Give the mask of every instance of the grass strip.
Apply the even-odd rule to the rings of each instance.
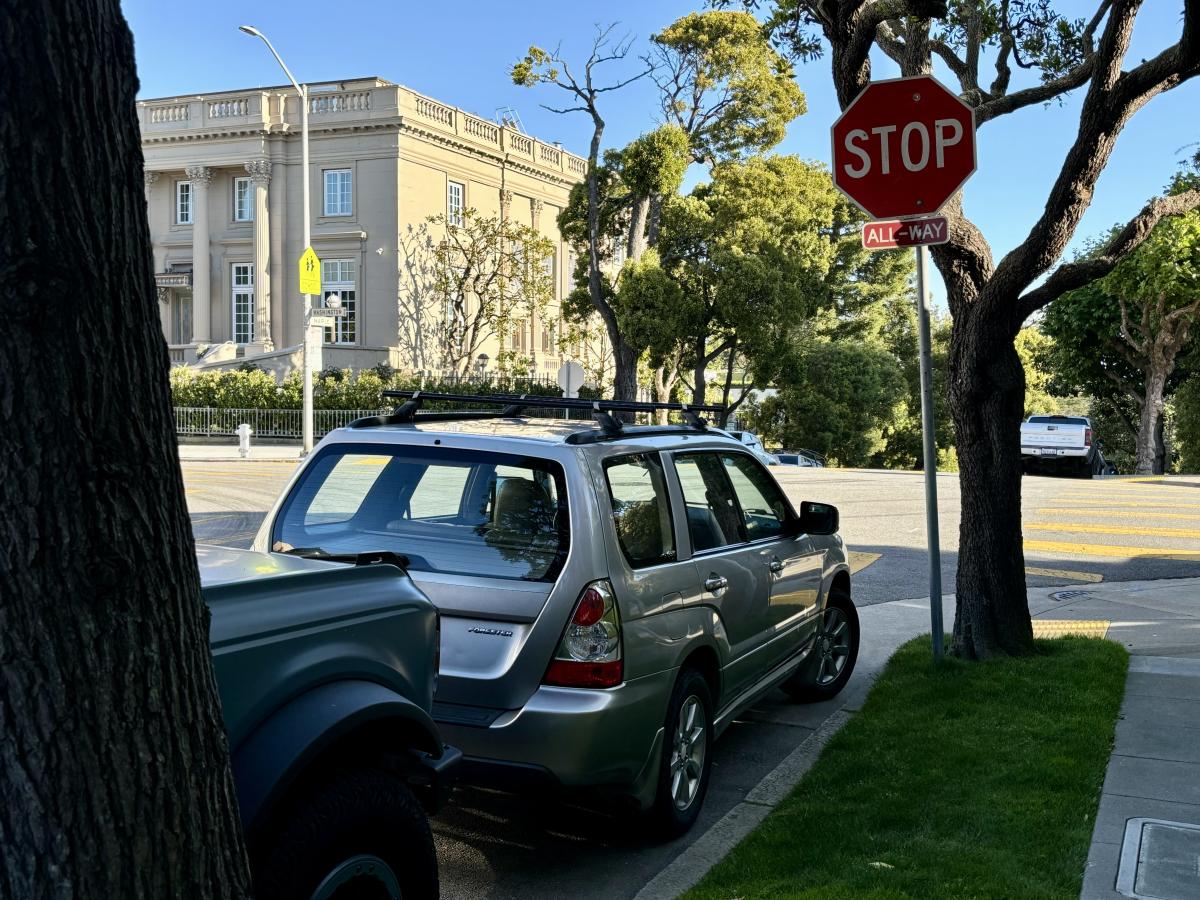
[[[1075,637],[1038,641],[1035,657],[971,663],[950,659],[934,667],[927,636],[906,643],[891,659],[862,709],[828,744],[818,762],[782,804],[687,895],[688,900],[775,897],[802,898],[1067,898],[1077,899],[1125,682],[1128,653],[1115,642]]]

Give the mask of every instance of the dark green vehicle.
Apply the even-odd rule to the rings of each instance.
[[[438,671],[439,621],[435,608],[390,555],[364,554],[349,565],[283,555],[201,546],[197,550],[204,596],[212,612],[210,639],[258,900],[347,900],[351,898],[435,898],[438,893],[437,862],[427,817],[441,802],[460,752],[443,744],[430,712]]]

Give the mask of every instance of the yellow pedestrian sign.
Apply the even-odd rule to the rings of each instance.
[[[300,293],[307,295],[321,295],[321,266],[320,261],[312,248],[308,246],[299,259],[299,279]]]

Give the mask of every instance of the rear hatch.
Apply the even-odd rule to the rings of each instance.
[[[1088,427],[1082,420],[1065,417],[1050,417],[1035,417],[1021,425],[1021,443],[1023,447],[1046,448],[1056,449],[1063,448],[1083,449],[1087,445],[1086,434]]]
[[[571,537],[565,473],[560,462],[519,454],[458,447],[369,443],[330,443],[319,449],[281,503],[271,531],[271,546],[277,550],[317,547],[334,554],[387,550],[407,557],[410,577],[441,612],[441,657],[435,718],[492,719],[499,711],[521,707],[539,685],[564,624],[544,615],[567,557]]]

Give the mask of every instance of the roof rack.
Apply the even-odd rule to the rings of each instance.
[[[684,430],[705,430],[708,426],[708,421],[700,416],[700,412],[721,413],[724,408],[718,405],[694,405],[682,403],[665,403],[522,395],[482,395],[435,393],[416,390],[383,391],[382,397],[404,399],[391,415],[360,418],[347,426],[357,428],[436,421],[460,421],[519,417],[528,409],[556,409],[589,411],[600,426],[602,437],[619,436],[625,429],[623,423],[611,414],[615,412],[651,412],[663,410],[681,413],[686,423]],[[499,410],[426,411],[421,408],[425,401],[469,403],[486,406],[499,406]],[[673,430],[680,430],[680,426],[673,426]]]

